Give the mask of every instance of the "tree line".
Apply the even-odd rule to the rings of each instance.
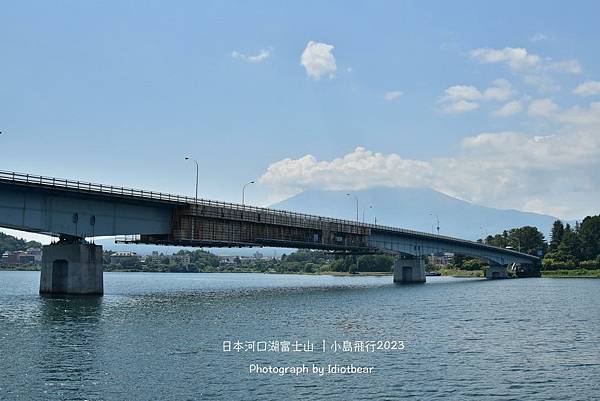
[[[543,262],[543,268],[549,270],[582,268],[589,269],[600,269],[600,215],[596,216],[589,216],[583,219],[581,223],[576,222],[574,228],[569,224],[564,224],[558,220],[553,224],[550,242],[548,246],[548,251],[545,255]]]
[[[41,248],[42,244],[36,241],[27,241],[21,238],[17,238],[13,236],[0,232],[0,255],[6,252],[23,251],[27,250],[29,248]]]
[[[549,244],[545,239],[544,236],[536,227],[528,226],[506,230],[501,234],[487,236],[484,240],[478,241],[490,245],[512,249],[533,255],[542,257],[542,269],[547,270],[555,270],[584,268],[589,269],[600,269],[600,215],[596,216],[589,216],[572,226],[559,220],[554,221]]]

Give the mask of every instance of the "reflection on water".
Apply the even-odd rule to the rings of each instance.
[[[600,373],[600,280],[566,280],[532,279],[494,281],[430,277],[426,285],[394,286],[390,277],[340,277],[250,274],[146,274],[106,273],[104,297],[44,297],[37,295],[38,272],[0,272],[0,400],[84,400],[305,399],[367,399],[508,399],[529,400],[597,398]],[[223,340],[285,341],[404,340],[407,348],[401,352],[355,353],[227,353],[222,350]],[[303,376],[260,375],[247,373],[251,362],[268,365],[352,364],[376,367],[371,375]]]
[[[38,362],[40,371],[45,372],[45,385],[63,387],[62,392],[66,394],[72,392],[74,397],[87,384],[88,378],[98,377],[100,372],[93,364],[96,357],[97,339],[101,337],[101,327],[100,323],[102,299],[98,297],[51,297],[47,296],[40,297],[41,317],[41,325],[52,328],[39,337],[39,347]]]

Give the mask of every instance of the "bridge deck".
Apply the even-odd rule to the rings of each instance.
[[[250,246],[260,245],[355,251],[360,250],[367,252],[373,250],[373,243],[369,238],[403,237],[428,243],[449,244],[483,252],[493,252],[535,261],[540,258],[503,248],[499,248],[467,240],[394,227],[359,222],[294,212],[190,197],[159,192],[80,181],[5,171],[0,171],[0,185],[18,186],[36,190],[65,193],[75,193],[79,195],[98,197],[115,201],[122,200],[132,201],[138,204],[143,203],[164,205],[172,208],[177,219],[173,220],[171,233],[167,236],[163,235],[143,235],[133,241],[137,242],[205,246]],[[233,239],[231,234],[218,233],[227,223],[231,229],[243,233]],[[343,236],[341,243],[336,235]],[[277,227],[279,231],[274,231],[272,227]]]

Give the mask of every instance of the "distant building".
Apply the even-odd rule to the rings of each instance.
[[[219,256],[219,264],[222,265],[233,265],[237,263],[237,260],[239,260],[239,257],[235,256]]]
[[[157,251],[153,251],[151,255],[147,258],[148,260],[154,263],[158,263],[161,261],[161,257],[164,256]]]
[[[263,259],[264,257],[264,255],[258,251],[253,254],[254,259]]]
[[[438,253],[428,256],[428,257],[430,264],[437,267],[446,267],[452,264],[454,258],[454,254],[450,253]]]
[[[41,264],[42,260],[42,250],[38,248],[30,248],[26,251],[22,251],[4,252],[0,259],[0,264],[11,265],[30,265]]]
[[[133,252],[116,252],[110,256],[110,263],[112,264],[121,265],[129,263],[134,263],[140,261],[140,257],[137,253]]]
[[[42,249],[40,248],[28,248],[27,251],[27,255],[29,256],[33,256],[34,258],[34,263],[41,263],[42,261]]]
[[[26,255],[20,255],[18,264],[35,264],[35,258],[33,255],[29,255],[25,254]]]
[[[190,265],[191,263],[191,258],[190,254],[176,254],[172,257],[176,264],[186,267]]]

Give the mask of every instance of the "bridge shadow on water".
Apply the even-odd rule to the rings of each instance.
[[[58,322],[71,322],[76,323],[85,316],[84,321],[89,321],[89,319],[94,317],[99,318],[102,311],[103,297],[99,296],[66,295],[52,294],[40,294],[40,306],[42,321],[47,323]]]

